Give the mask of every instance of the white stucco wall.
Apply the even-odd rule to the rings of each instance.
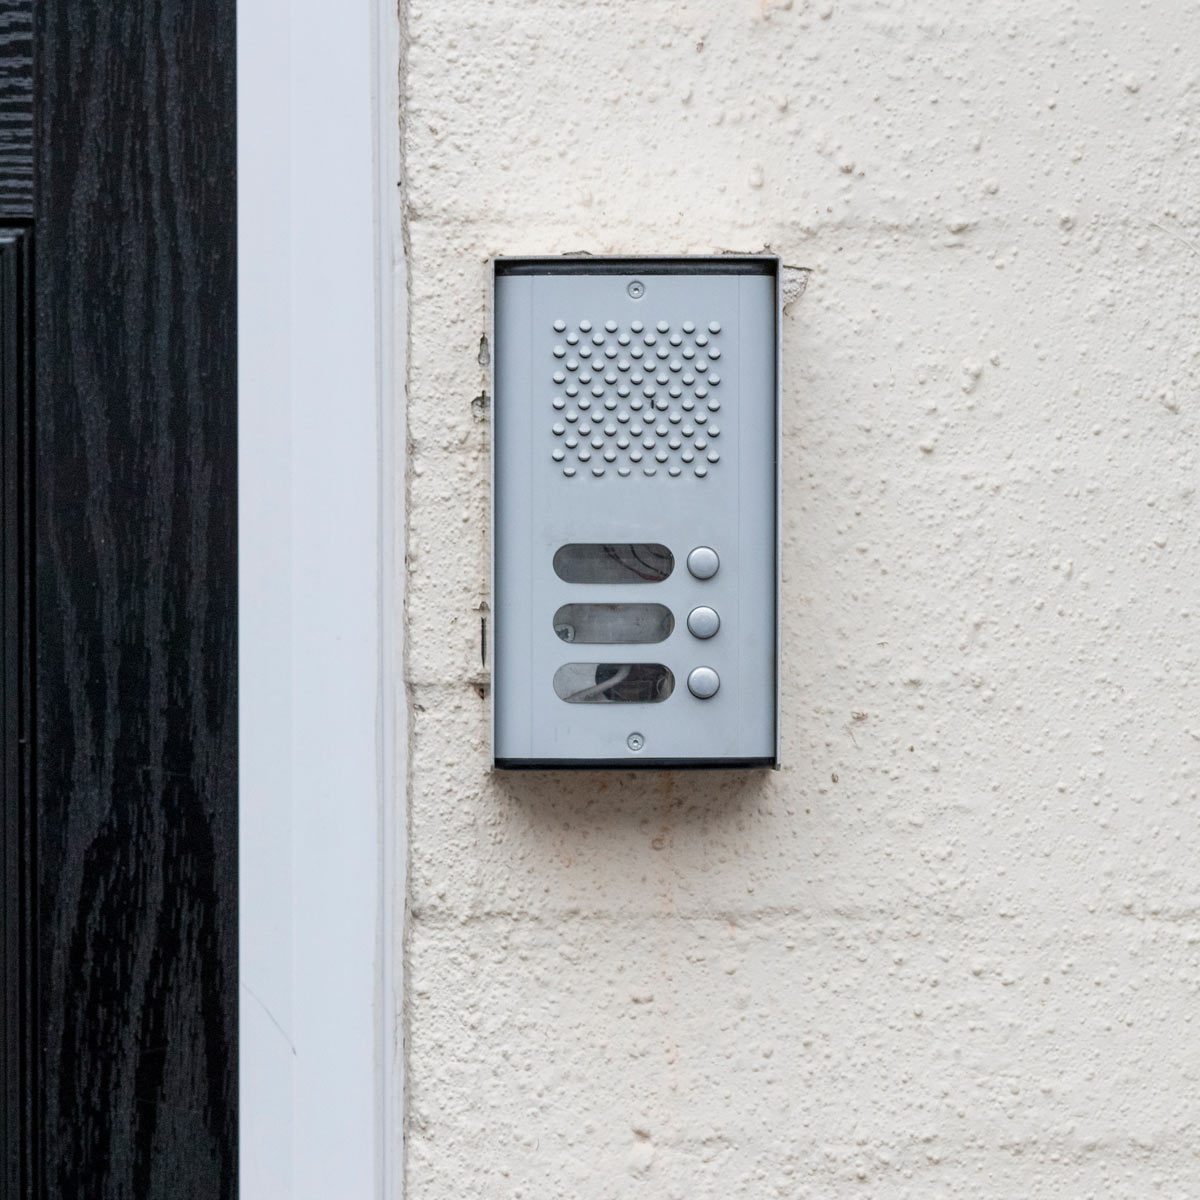
[[[404,132],[411,280],[408,663],[412,707],[407,1190],[409,1200],[462,1198],[1099,1197],[1200,1197],[1200,541],[1196,504],[1200,336],[1200,6],[1192,0],[978,0],[974,4],[865,0],[408,0]],[[490,774],[481,627],[488,572],[487,402],[479,342],[487,327],[487,259],[495,253],[764,251],[791,265],[785,330],[784,769],[776,774]]]

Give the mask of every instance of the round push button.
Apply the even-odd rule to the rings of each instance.
[[[718,631],[720,627],[720,619],[718,613],[712,608],[705,606],[694,608],[689,614],[687,620],[687,626],[692,635],[698,638],[705,639],[713,637]]]
[[[689,554],[687,560],[687,565],[691,574],[698,579],[705,580],[714,576],[719,568],[719,558],[716,552],[708,546],[694,548]]]
[[[688,677],[688,687],[692,694],[698,698],[707,699],[715,695],[719,689],[720,681],[717,672],[708,666],[701,666],[692,670]]]

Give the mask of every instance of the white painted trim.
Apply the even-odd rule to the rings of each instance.
[[[396,446],[402,436],[396,303],[404,294],[395,181],[398,158],[396,19],[385,0],[346,0],[335,13],[316,0],[243,0],[238,4],[240,785],[240,1155],[242,1200],[320,1200],[399,1195],[399,1054],[398,900],[403,894],[402,753],[406,728],[395,622],[399,619]]]
[[[403,230],[400,103],[401,39],[400,4],[395,0],[372,0],[375,19],[374,93],[375,139],[378,389],[380,468],[380,771],[380,1020],[377,1024],[380,1110],[380,1196],[387,1200],[404,1200],[405,1079],[403,946],[407,893],[407,755],[409,716],[403,661],[404,643],[402,623],[405,606],[405,543],[406,485],[407,267]]]

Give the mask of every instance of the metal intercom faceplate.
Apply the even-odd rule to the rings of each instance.
[[[772,258],[506,260],[495,262],[493,432],[493,753],[498,766],[766,766],[778,762],[778,498],[779,452],[778,261]]]

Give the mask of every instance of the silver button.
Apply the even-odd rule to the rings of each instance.
[[[715,695],[719,689],[720,681],[716,671],[705,665],[692,670],[688,677],[688,687],[692,694],[698,698],[707,699]]]
[[[718,631],[720,627],[720,619],[718,613],[712,608],[705,606],[694,608],[689,614],[687,620],[687,626],[692,635],[698,638],[705,639],[713,637]]]
[[[687,565],[690,572],[695,578],[704,580],[712,577],[717,573],[719,566],[719,557],[714,550],[705,546],[694,548],[689,554],[687,560]]]

